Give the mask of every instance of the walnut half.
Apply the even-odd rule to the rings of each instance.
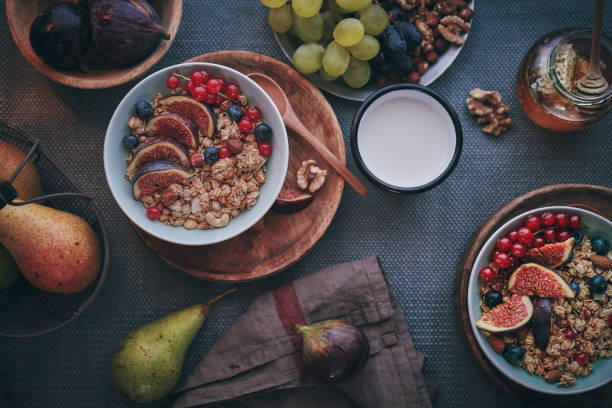
[[[440,33],[448,42],[453,43],[458,45],[462,45],[465,40],[462,36],[462,34],[470,31],[470,25],[458,16],[452,15],[448,15],[440,20],[440,23],[437,27]]]
[[[297,181],[298,187],[304,190],[307,190],[313,193],[320,189],[325,183],[327,174],[327,170],[323,170],[318,167],[315,160],[310,159],[302,162],[301,166],[297,172]]]
[[[487,91],[477,88],[470,91],[470,96],[466,101],[467,106],[470,114],[478,116],[478,124],[484,125],[482,129],[485,133],[489,133],[498,136],[512,125],[512,119],[508,117],[509,107],[501,102],[501,95],[496,91]]]

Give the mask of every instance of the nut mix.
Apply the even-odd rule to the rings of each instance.
[[[479,291],[483,299],[480,307],[483,317],[476,325],[483,329],[492,348],[510,363],[522,366],[528,373],[543,376],[545,381],[567,387],[576,382],[576,376],[587,376],[594,368],[593,363],[599,359],[612,358],[612,255],[608,241],[601,237],[586,237],[580,229],[580,218],[562,213],[554,214],[546,212],[527,217],[524,226],[500,239],[488,265],[479,272],[481,284]],[[533,315],[521,316],[510,316],[508,322],[496,321],[493,316],[499,315],[502,310],[514,310],[507,306],[519,295],[529,295],[534,300]],[[517,258],[505,252],[516,245],[524,245],[526,250]],[[509,263],[500,264],[499,259],[512,258]],[[481,320],[487,320],[488,326],[482,325]],[[540,240],[542,235],[548,239]]]
[[[241,212],[252,208],[257,202],[260,187],[266,180],[266,161],[272,150],[272,129],[262,121],[260,110],[254,106],[248,106],[248,100],[236,84],[226,85],[222,78],[212,78],[206,71],[196,71],[188,78],[178,74],[171,75],[165,82],[171,90],[171,96],[164,97],[159,93],[153,102],[139,101],[136,105],[135,114],[127,121],[132,133],[123,138],[123,144],[130,152],[125,178],[132,181],[134,198],[143,202],[149,219],[175,227],[182,226],[188,230],[222,228]],[[181,79],[185,81],[184,88],[179,87]]]

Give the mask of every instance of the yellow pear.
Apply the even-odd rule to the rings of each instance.
[[[19,198],[23,200],[37,197],[42,195],[42,191],[40,179],[37,170],[30,159],[26,164],[12,184],[19,194]],[[8,181],[25,156],[24,152],[18,148],[0,140],[0,182]]]

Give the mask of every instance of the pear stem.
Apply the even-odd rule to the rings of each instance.
[[[222,298],[238,290],[239,286],[237,285],[229,289],[216,296],[204,303],[202,307],[203,309],[207,308],[212,304],[216,302]]]

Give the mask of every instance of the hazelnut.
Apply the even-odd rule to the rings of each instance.
[[[430,64],[426,61],[422,60],[423,61],[419,61],[416,65],[416,72],[421,75],[428,69],[429,65]]]
[[[471,19],[474,13],[474,12],[472,9],[468,8],[464,8],[459,11],[458,16],[462,19],[467,22],[468,21]]]
[[[203,166],[204,164],[204,158],[201,152],[195,152],[190,155],[190,163],[193,167],[198,168]]]
[[[430,63],[433,63],[437,61],[438,57],[438,53],[435,51],[431,51],[425,55],[425,59]]]
[[[426,24],[430,26],[431,27],[435,27],[439,24],[440,18],[438,13],[434,11],[431,11],[426,14]]]
[[[414,71],[413,70],[405,79],[405,81],[411,83],[418,83],[420,80],[420,75],[418,72]]]
[[[384,86],[386,82],[386,78],[384,74],[378,74],[376,78],[376,86],[380,88]]]
[[[448,43],[444,38],[440,37],[436,39],[434,43],[434,47],[439,54],[444,53],[448,48]]]
[[[177,198],[177,194],[173,192],[169,191],[165,191],[167,192],[162,193],[160,197],[160,201],[162,205],[166,207],[170,206],[176,202]]]
[[[243,142],[237,139],[232,139],[228,141],[228,148],[232,154],[238,154],[242,151],[243,147]]]

